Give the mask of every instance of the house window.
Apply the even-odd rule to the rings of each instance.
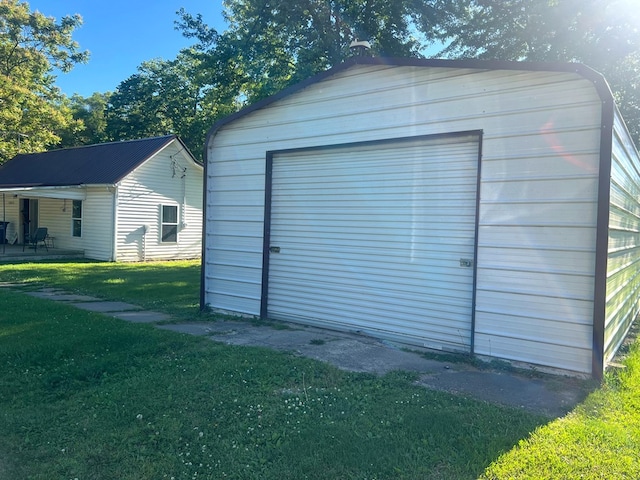
[[[161,241],[164,243],[177,242],[178,220],[178,210],[177,206],[171,205],[161,205]]]
[[[72,205],[72,237],[82,237],[82,200],[73,200]]]

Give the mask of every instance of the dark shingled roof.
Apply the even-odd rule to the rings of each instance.
[[[184,146],[176,134],[158,137],[100,144],[72,148],[62,149],[39,153],[18,155],[0,167],[0,188],[51,186],[68,186],[98,184],[115,184],[150,157],[177,137],[179,142]]]

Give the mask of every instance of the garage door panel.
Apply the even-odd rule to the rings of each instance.
[[[291,302],[286,301],[282,305],[278,305],[281,319],[332,328],[374,334],[412,344],[432,348],[463,352],[468,350],[461,346],[470,343],[470,336],[466,323],[462,322],[456,325],[451,324],[445,325],[435,322],[424,323],[424,316],[437,317],[451,316],[451,312],[434,309],[424,311],[413,319],[401,312],[394,310],[385,311],[375,306],[368,309],[363,309],[357,305],[341,305],[341,309],[326,310],[326,305],[321,303],[295,301]],[[389,330],[388,325],[394,327]]]
[[[302,222],[291,222],[286,238],[279,236],[271,240],[283,244],[293,236],[315,238],[327,236],[332,236],[336,238],[343,238],[347,237],[352,238],[354,231],[358,233],[357,238],[362,239],[365,241],[370,238],[380,238],[400,235],[398,233],[387,229],[383,230],[375,226],[364,226],[352,227],[353,232],[345,232],[345,230],[338,225],[334,225],[328,224],[324,225],[316,224],[313,232]],[[415,233],[415,237],[422,238],[424,234],[422,230],[427,230],[432,234],[435,232],[441,232],[443,238],[450,238],[457,242],[456,238],[463,239],[467,244],[469,240],[469,233],[467,228],[459,223],[444,222],[435,222],[432,224],[414,229],[408,229],[405,234]],[[347,227],[350,222],[345,222]]]
[[[464,308],[449,304],[434,302],[425,309],[402,303],[398,308],[393,308],[384,302],[374,303],[365,303],[355,295],[346,296],[343,291],[335,291],[336,299],[343,295],[344,301],[340,303],[340,307],[327,312],[326,305],[323,298],[316,298],[312,300],[304,300],[288,301],[286,297],[281,299],[274,299],[274,307],[279,306],[283,312],[289,312],[292,319],[298,316],[315,319],[321,321],[325,316],[339,319],[349,326],[349,330],[360,330],[364,327],[375,328],[379,330],[389,330],[388,325],[393,327],[392,331],[414,331],[420,334],[427,331],[436,331],[446,335],[453,335],[458,340],[461,334],[468,337],[468,326],[465,321],[451,322],[446,324],[439,322],[424,322],[425,315],[437,317],[463,316],[466,312]],[[374,324],[380,322],[379,326]]]
[[[301,263],[293,259],[284,259],[280,261],[278,271],[281,278],[285,278],[284,271],[289,275],[298,274],[302,279],[310,280],[308,270],[319,271],[325,271],[331,275],[338,275],[342,273],[346,276],[358,274],[364,276],[381,277],[383,282],[386,277],[393,276],[403,280],[394,281],[402,288],[411,281],[425,281],[430,278],[441,283],[443,274],[451,276],[451,282],[443,282],[447,289],[454,288],[459,283],[467,284],[470,280],[468,273],[468,267],[450,268],[450,263],[460,260],[452,256],[442,258],[436,257],[415,257],[413,269],[406,268],[406,262],[394,262],[391,257],[385,261],[369,262],[368,255],[361,255],[361,259],[352,254],[345,259],[335,258],[327,258],[320,255],[307,254],[305,262]]]
[[[360,172],[343,169],[345,175],[351,174],[358,175],[358,178],[364,182],[359,188],[387,188],[390,192],[393,187],[412,186],[426,179],[437,178],[440,183],[424,187],[437,189],[444,185],[466,185],[474,183],[474,177],[465,171],[451,171],[446,174],[435,174],[429,171],[411,172],[411,174],[391,171],[374,173]],[[281,184],[291,186],[293,191],[310,189],[310,193],[316,193],[324,191],[335,192],[349,182],[343,178],[335,178],[323,172],[309,172],[310,175],[299,178],[294,177],[282,179]],[[332,181],[326,186],[329,190],[324,189],[319,181]]]
[[[471,284],[463,278],[457,278],[458,282],[454,284],[444,286],[438,282],[437,276],[409,279],[400,276],[400,272],[393,272],[388,275],[377,278],[372,277],[369,272],[346,271],[346,272],[328,269],[319,270],[320,273],[330,276],[330,284],[323,282],[299,283],[305,280],[303,272],[291,269],[284,271],[285,277],[275,277],[284,286],[290,286],[287,282],[296,284],[295,290],[304,288],[310,290],[317,288],[326,290],[333,286],[340,290],[348,290],[355,289],[368,295],[377,297],[393,295],[400,301],[406,301],[406,297],[411,296],[419,297],[422,304],[431,303],[430,297],[436,297],[437,301],[443,301],[466,305],[466,293]],[[313,294],[319,296],[318,291]]]
[[[426,138],[367,146],[359,145],[320,150],[281,152],[273,154],[270,215],[270,245],[274,250],[268,256],[267,315],[273,318],[373,332],[412,343],[469,352],[471,341],[477,174],[479,138],[474,135],[442,139]],[[468,266],[461,259],[471,261]]]
[[[314,284],[304,285],[294,282],[284,281],[283,286],[288,286],[288,294],[280,296],[274,295],[271,299],[275,306],[279,299],[283,302],[294,293],[311,296],[308,300],[309,305],[315,304],[327,306],[325,302],[332,300],[343,306],[349,305],[364,309],[371,308],[392,312],[402,312],[416,314],[421,319],[425,311],[449,312],[459,314],[468,313],[470,307],[460,296],[444,289],[435,289],[429,294],[423,295],[418,299],[415,294],[415,290],[397,291],[390,289],[381,289],[370,285],[368,289],[363,283],[355,284],[337,281],[331,284],[319,282]],[[389,300],[402,300],[392,304]],[[461,324],[466,325],[466,321],[460,320]],[[375,297],[371,296],[372,292],[376,293]],[[452,318],[452,322],[458,321]]]
[[[361,218],[367,215],[363,213],[348,214],[343,209],[342,212],[333,216],[327,214],[320,218],[318,214],[313,218],[309,217],[280,215],[272,217],[272,221],[288,222],[292,229],[298,226],[303,227],[305,231],[309,231],[309,225],[312,221],[314,230],[321,229],[355,235],[368,232],[385,235],[403,230],[409,234],[431,237],[430,233],[434,227],[460,228],[460,223],[473,222],[475,215],[466,215],[458,210],[452,210],[450,215],[435,214],[431,215],[417,215],[415,228],[390,214],[387,218],[377,218],[373,219]],[[278,233],[271,238],[275,240],[286,240],[287,236],[282,236]],[[462,227],[467,233],[466,239],[470,237],[468,231]],[[459,220],[455,222],[451,217],[453,216]]]
[[[304,185],[291,181],[287,184],[291,191],[295,191],[301,198],[307,199],[311,198],[320,199],[332,199],[334,195],[349,195],[349,193],[345,193],[340,184],[324,185],[317,183],[317,177],[309,180],[311,180],[308,184]],[[395,197],[410,196],[414,193],[402,193],[397,190],[413,187],[415,183],[415,179],[409,178],[393,179],[387,177],[368,181],[367,188],[375,189],[377,198],[384,197]],[[453,176],[450,181],[444,181],[444,179],[437,184],[425,185],[416,193],[425,196],[435,193],[446,191],[449,193],[460,193],[464,194],[468,189],[470,185],[474,184],[476,178],[470,177],[463,183]],[[277,192],[274,192],[274,198],[278,197]]]

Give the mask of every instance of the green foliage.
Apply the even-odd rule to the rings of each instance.
[[[440,27],[440,36],[449,42],[443,53],[456,57],[467,57],[512,60],[547,61],[580,61],[598,65],[611,63],[637,51],[640,46],[640,33],[637,28],[640,17],[635,0],[622,0],[615,2],[608,0],[472,0],[459,3],[456,8],[456,15]]]
[[[397,373],[380,378],[364,374],[350,374],[321,363],[265,349],[226,346],[204,339],[156,329],[148,325],[132,324],[59,304],[0,289],[0,361],[4,367],[0,370],[0,477],[5,478],[111,478],[140,480],[169,478],[320,479],[475,479],[488,463],[546,420],[515,409],[503,408],[413,386],[413,377]]]
[[[106,114],[106,133],[110,138],[119,140],[140,138],[175,133],[179,135],[196,156],[200,158],[206,134],[214,119],[232,113],[237,107],[230,99],[225,97],[225,86],[220,84],[213,85],[209,77],[215,81],[215,74],[209,75],[209,69],[203,64],[199,52],[193,49],[187,49],[182,51],[174,61],[155,60],[144,62],[138,69],[138,73],[123,81],[109,99],[109,104]]]
[[[625,363],[626,369],[621,372],[608,372],[604,386],[590,395],[583,403],[570,414],[536,430],[531,437],[520,442],[516,448],[501,457],[488,468],[482,478],[499,479],[577,478],[586,479],[633,479],[640,478],[640,463],[638,454],[640,448],[640,351],[637,342]]]
[[[135,74],[122,82],[111,97],[105,111],[106,125],[99,135],[83,135],[85,119],[76,114],[70,143],[80,144],[98,138],[118,140],[177,133],[197,156],[201,155],[206,133],[213,123],[245,106],[339,63],[352,55],[348,45],[355,39],[367,40],[373,45],[369,55],[404,57],[436,55],[454,58],[475,58],[541,61],[579,61],[603,73],[610,83],[634,138],[640,139],[640,92],[638,83],[640,63],[639,11],[632,0],[623,0],[613,3],[607,0],[455,0],[400,0],[391,2],[374,0],[305,0],[275,3],[268,0],[227,0],[223,14],[229,27],[220,32],[208,26],[200,15],[180,9],[176,27],[186,37],[194,40],[192,47],[184,50],[173,60],[151,60],[143,63]]]
[[[482,58],[487,59],[568,62],[581,62],[603,74],[610,84],[636,143],[640,145],[640,86],[638,82],[640,67],[640,11],[636,0],[529,0],[461,0],[451,3],[452,12],[438,28],[437,36],[446,46],[439,54],[453,58]]]
[[[58,145],[61,148],[102,143],[109,141],[116,140],[107,134],[107,124],[106,113],[111,95],[109,92],[103,94],[96,92],[89,97],[85,98],[75,93],[70,99],[64,98],[64,106],[70,110],[74,120],[67,128],[59,132],[61,139]]]
[[[409,57],[434,55],[452,58],[474,58],[540,61],[579,61],[601,72],[608,80],[634,138],[640,140],[640,29],[640,12],[634,0],[423,0],[302,0],[294,2],[273,2],[269,0],[226,0],[224,15],[229,27],[221,33],[205,24],[202,17],[180,9],[175,27],[195,43],[172,60],[149,60],[140,66],[137,73],[122,81],[111,97],[63,100],[53,86],[50,66],[68,69],[74,62],[86,60],[69,35],[80,22],[80,16],[65,17],[59,25],[39,14],[29,14],[26,5],[14,0],[1,0],[3,8],[16,18],[0,24],[7,33],[1,37],[0,65],[14,44],[9,39],[20,38],[16,32],[31,32],[33,43],[19,42],[22,61],[28,59],[30,69],[16,68],[14,73],[41,80],[34,88],[23,82],[0,78],[0,96],[17,100],[0,111],[0,155],[10,156],[17,151],[18,137],[26,150],[44,149],[62,137],[61,146],[177,133],[199,158],[207,132],[213,123],[245,106],[339,63],[353,54],[348,47],[353,39],[371,41],[371,55]],[[45,39],[40,50],[30,48]],[[11,25],[29,25],[23,31]],[[16,137],[19,132],[30,136]]]
[[[31,12],[27,3],[16,0],[0,0],[0,164],[16,154],[43,150],[59,141],[58,131],[69,127],[73,121],[69,109],[62,104],[62,96],[54,84],[55,77],[51,74],[55,67],[66,72],[76,63],[87,61],[88,52],[78,52],[78,45],[71,37],[73,30],[83,22],[78,15],[64,17],[59,23],[38,12]]]
[[[437,1],[421,2],[409,0],[389,1],[355,0],[334,0],[330,1],[306,0],[274,4],[268,0],[236,1],[227,1],[225,15],[229,25],[227,30],[219,34],[205,25],[200,17],[193,17],[181,9],[179,27],[187,37],[199,39],[196,48],[206,53],[217,67],[216,71],[234,85],[238,97],[245,98],[249,103],[274,93],[288,85],[302,80],[339,63],[351,55],[349,45],[354,39],[368,40],[373,45],[370,54],[390,56],[418,56],[428,43],[414,27],[414,18],[426,19],[428,12],[431,22],[436,22],[442,9],[432,7]]]

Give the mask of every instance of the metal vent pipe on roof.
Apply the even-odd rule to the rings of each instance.
[[[350,43],[349,48],[352,51],[358,56],[363,56],[367,51],[371,49],[371,44],[367,41],[361,41],[356,38],[355,40]]]

